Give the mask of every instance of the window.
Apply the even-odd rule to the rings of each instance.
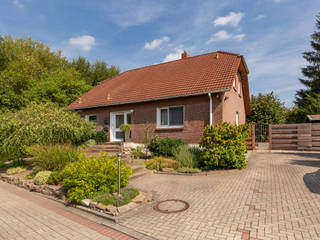
[[[165,127],[183,127],[184,125],[184,107],[182,106],[178,106],[176,107],[172,107],[158,108],[157,111],[157,126],[158,128]]]
[[[235,120],[236,126],[239,126],[239,114],[240,113],[236,112],[236,119]]]
[[[97,116],[94,114],[90,114],[92,115],[87,115],[85,116],[86,120],[92,122],[97,123]]]
[[[233,83],[233,88],[236,89],[236,80],[234,80]]]
[[[238,75],[238,93],[241,94],[241,76],[239,72]]]

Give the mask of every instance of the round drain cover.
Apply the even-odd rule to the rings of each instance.
[[[176,213],[184,211],[188,209],[189,207],[189,203],[186,202],[186,201],[174,199],[170,199],[168,200],[161,201],[157,203],[153,206],[153,208],[154,210],[162,213]]]

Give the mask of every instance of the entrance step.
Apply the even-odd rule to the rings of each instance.
[[[148,175],[153,174],[153,171],[151,170],[146,169],[144,165],[130,165],[133,170],[133,174],[131,175],[129,179],[131,180]]]
[[[255,149],[256,150],[269,150],[269,143],[267,142],[256,142]]]
[[[85,151],[89,157],[91,155],[99,156],[100,152],[106,152],[110,155],[117,155],[117,153],[121,153],[122,151],[122,143],[120,142],[109,142],[111,143],[99,144],[94,146],[88,147],[85,150]]]

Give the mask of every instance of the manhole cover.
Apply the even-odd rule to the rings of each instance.
[[[153,206],[153,208],[154,210],[162,213],[176,213],[184,211],[188,209],[189,207],[189,203],[186,202],[186,201],[174,199],[170,199],[168,200],[161,201],[157,203]]]

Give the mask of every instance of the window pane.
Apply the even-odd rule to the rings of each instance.
[[[123,141],[124,137],[124,132],[120,131],[116,131],[116,139],[122,139]]]
[[[118,114],[120,115],[116,115],[116,128],[120,128],[120,125],[124,124],[124,114]]]
[[[166,109],[161,109],[160,112],[160,125],[168,125],[168,110]]]
[[[176,126],[180,125],[178,126],[184,125],[183,118],[183,107],[172,107],[174,108],[169,108],[170,114],[169,113],[170,121],[170,126]]]
[[[127,116],[127,124],[131,124],[131,113],[128,113]]]
[[[88,120],[91,122],[95,122],[96,124],[97,120],[97,119],[96,115],[92,115],[88,117]]]

